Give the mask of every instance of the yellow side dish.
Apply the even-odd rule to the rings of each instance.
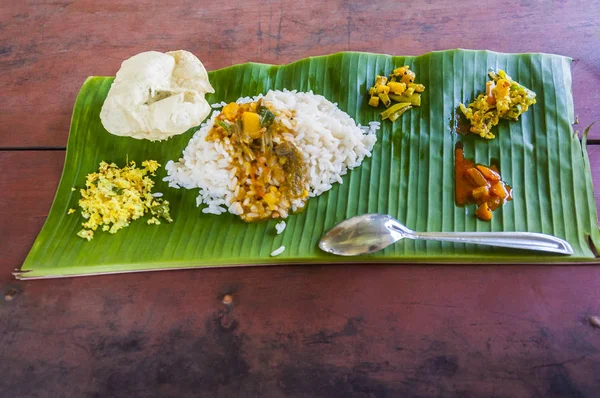
[[[425,89],[425,85],[413,83],[416,77],[414,72],[409,69],[409,66],[402,66],[393,70],[392,74],[388,77],[377,75],[374,86],[370,88],[368,92],[370,96],[368,104],[373,107],[377,107],[382,103],[387,109],[381,113],[382,120],[389,119],[393,122],[396,120],[405,112],[415,106],[420,106],[421,100],[420,95]]]
[[[100,162],[98,172],[88,174],[86,180],[86,188],[80,190],[81,198],[79,202],[81,214],[87,221],[82,223],[83,229],[76,234],[84,239],[91,240],[98,227],[113,234],[130,224],[130,222],[150,213],[153,217],[149,220],[147,224],[161,224],[157,217],[161,217],[169,222],[173,221],[170,216],[169,202],[158,197],[151,192],[154,182],[148,174],[153,175],[160,166],[155,160],[142,161],[142,168],[137,168],[136,163],[132,161],[122,169],[113,163]],[[75,210],[70,209],[69,215]]]
[[[500,118],[515,120],[523,113],[527,111],[530,106],[536,103],[536,94],[513,80],[502,69],[497,72],[499,73],[491,72],[487,75],[493,80],[486,82],[486,92],[481,94],[471,103],[467,106],[461,103],[460,108],[465,117],[470,121],[471,125],[470,131],[481,136],[482,138],[491,139],[496,137],[490,130],[498,124]]]

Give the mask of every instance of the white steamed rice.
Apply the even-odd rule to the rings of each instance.
[[[286,134],[284,138],[294,144],[302,154],[308,170],[309,196],[314,197],[330,189],[335,182],[342,183],[341,176],[361,164],[365,156],[370,157],[372,148],[377,139],[375,134],[379,127],[379,122],[370,122],[368,127],[358,126],[351,117],[321,95],[284,90],[282,91],[270,91],[263,96],[241,98],[236,102],[241,103],[256,101],[260,98],[271,103],[275,114],[292,112],[293,119],[277,116],[280,122],[293,129],[294,134]],[[168,174],[164,180],[168,182],[170,187],[199,188],[200,192],[197,198],[197,206],[204,205],[203,213],[221,214],[228,211],[233,214],[241,214],[242,207],[234,201],[237,183],[236,170],[231,163],[232,159],[221,141],[206,141],[206,136],[213,126],[215,117],[221,112],[217,109],[194,135],[183,152],[183,156],[176,162],[169,160],[165,166]],[[219,104],[213,104],[213,109],[226,104],[223,102]],[[293,203],[292,210],[296,210]]]
[[[280,246],[280,247],[273,251],[270,255],[274,257],[275,256],[277,256],[281,254],[285,251],[285,246]]]
[[[278,235],[282,233],[285,230],[286,226],[286,222],[282,220],[282,221],[278,223],[275,225],[276,231]]]

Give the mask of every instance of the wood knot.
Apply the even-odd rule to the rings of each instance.
[[[7,301],[13,301],[14,298],[17,294],[18,293],[16,289],[10,288],[5,292],[4,299]]]

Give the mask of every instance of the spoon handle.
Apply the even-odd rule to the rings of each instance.
[[[437,233],[427,232],[414,232],[414,234],[406,234],[405,237],[411,239],[421,239],[476,244],[514,248],[518,249],[533,250],[566,254],[570,255],[573,254],[573,250],[569,243],[562,239],[549,235],[537,233],[521,232],[457,232],[447,233],[441,232]]]

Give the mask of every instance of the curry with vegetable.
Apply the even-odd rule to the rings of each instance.
[[[475,203],[477,207],[475,214],[481,220],[488,221],[492,219],[492,212],[508,201],[512,200],[512,188],[503,182],[498,169],[494,165],[488,166],[477,164],[473,161],[465,158],[462,145],[458,143],[455,149],[455,201],[458,206],[462,206]]]

